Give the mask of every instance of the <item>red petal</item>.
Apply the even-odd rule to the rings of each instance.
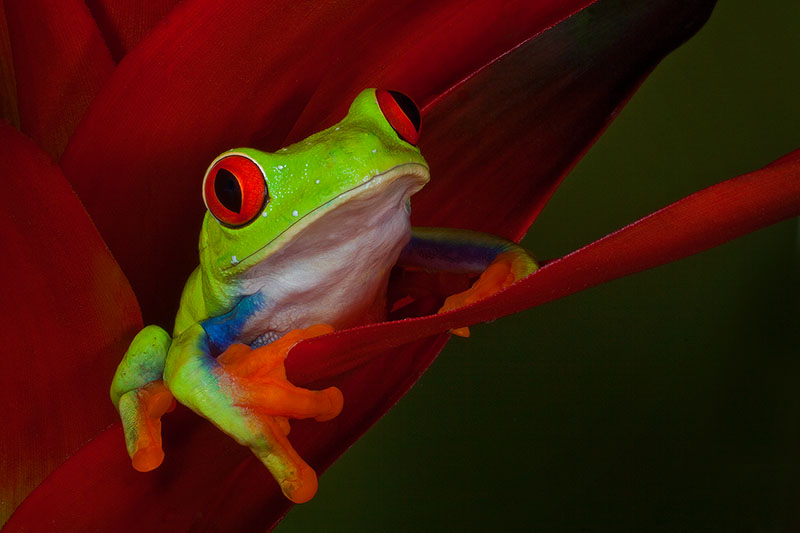
[[[432,181],[413,200],[413,221],[415,225],[461,227],[484,231],[520,240],[564,176],[581,157],[657,62],[706,22],[714,1],[685,3],[668,1],[625,4],[601,1],[512,50],[435,100],[426,109],[420,146],[431,167]]]
[[[40,0],[6,0],[5,7],[16,78],[21,129],[56,159],[60,155],[92,100],[113,71],[114,66],[107,48],[87,8],[81,0],[67,0],[56,2]]]
[[[164,439],[174,443],[191,442],[190,446],[182,446],[177,450],[167,445],[165,462],[155,471],[144,474],[133,470],[124,447],[124,438],[120,423],[103,432],[80,450],[38,487],[17,510],[6,526],[7,531],[45,531],[52,524],[65,531],[83,531],[186,530],[192,522],[202,524],[214,517],[215,505],[221,493],[232,492],[240,495],[269,493],[274,482],[264,468],[249,468],[258,479],[256,483],[240,485],[243,464],[247,464],[250,452],[181,406],[175,413],[164,417]],[[249,506],[237,502],[232,510],[245,514],[252,510]],[[247,530],[234,527],[222,527],[218,530]]]
[[[358,28],[357,38],[347,41],[348,53],[332,57],[333,64],[316,88],[312,98],[289,136],[289,142],[301,140],[324,125],[330,125],[340,118],[353,98],[367,86],[398,90],[413,97],[417,104],[424,107],[477,70],[574,13],[592,4],[596,0],[573,0],[558,2],[534,2],[522,0],[505,3],[503,9],[498,9],[497,3],[490,0],[473,2],[422,2],[412,10],[405,4],[376,3],[364,11],[354,25]]]
[[[19,114],[16,90],[16,80],[15,80],[11,46],[8,33],[8,27],[4,9],[0,5],[0,118],[7,121],[18,128],[19,126]]]
[[[4,194],[0,195],[0,211],[3,215],[0,244],[4,252],[3,325],[0,335],[4,356],[0,358],[0,374],[3,378],[0,400],[4,410],[0,443],[3,459],[0,463],[0,523],[44,478],[89,439],[117,417],[108,399],[108,386],[119,356],[141,323],[133,292],[74,194],[50,158],[10,126],[0,126],[0,173],[4,180]]]
[[[145,2],[138,0],[86,0],[87,5],[93,16],[116,63],[120,60],[167,15],[180,0],[149,0]]]
[[[379,1],[354,8],[350,2],[326,2],[309,7],[289,1],[262,8],[254,2],[230,3],[196,0],[177,7],[123,61],[94,103],[61,160],[66,173],[136,290],[146,319],[168,324],[173,318],[175,303],[188,273],[196,263],[196,241],[203,210],[199,183],[206,165],[221,151],[242,144],[277,149],[323,80],[331,80],[331,91],[342,79],[351,84],[351,94],[321,93],[312,105],[328,114],[341,117],[354,93],[366,86],[408,80],[419,94],[437,94],[517,43],[541,31],[587,1],[533,3],[524,16],[510,15],[513,9],[494,16],[495,4],[486,0],[465,10],[462,2],[436,3],[419,1],[416,5],[391,8]],[[307,120],[304,133],[322,127],[316,118]],[[453,20],[453,32],[443,30]],[[366,73],[353,79],[353,70]]]

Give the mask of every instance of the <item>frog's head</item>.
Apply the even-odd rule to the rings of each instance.
[[[203,194],[207,209],[200,241],[201,268],[218,280],[228,280],[239,276],[296,240],[313,225],[317,234],[330,230],[330,238],[336,238],[337,228],[327,222],[340,222],[344,218],[327,216],[349,209],[347,217],[363,217],[372,209],[399,209],[408,212],[409,197],[422,188],[429,179],[428,166],[415,145],[419,135],[420,117],[418,109],[407,96],[391,91],[369,89],[359,93],[342,122],[272,154],[249,148],[236,149],[223,153],[211,163],[203,181]]]

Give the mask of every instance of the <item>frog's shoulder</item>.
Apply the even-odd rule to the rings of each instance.
[[[185,285],[181,296],[180,303],[175,322],[173,337],[178,335],[189,327],[209,317],[209,312],[204,295],[203,286],[203,274],[201,268],[197,267],[190,275]]]

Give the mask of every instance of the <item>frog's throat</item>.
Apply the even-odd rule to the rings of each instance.
[[[225,276],[235,275],[248,269],[253,264],[264,260],[272,251],[280,249],[308,227],[322,218],[328,213],[359,198],[378,194],[393,183],[405,179],[407,183],[406,199],[422,189],[430,178],[429,168],[419,163],[405,163],[373,176],[361,184],[341,193],[329,201],[306,214],[260,248],[238,262],[221,270]]]

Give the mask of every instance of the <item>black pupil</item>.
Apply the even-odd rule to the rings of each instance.
[[[420,125],[420,113],[413,101],[406,94],[396,91],[388,91],[402,110],[412,123],[416,131],[419,131]]]
[[[224,207],[233,212],[240,213],[242,205],[242,192],[238,181],[232,173],[224,168],[220,168],[216,175],[214,183],[214,190],[217,197],[220,202]]]

